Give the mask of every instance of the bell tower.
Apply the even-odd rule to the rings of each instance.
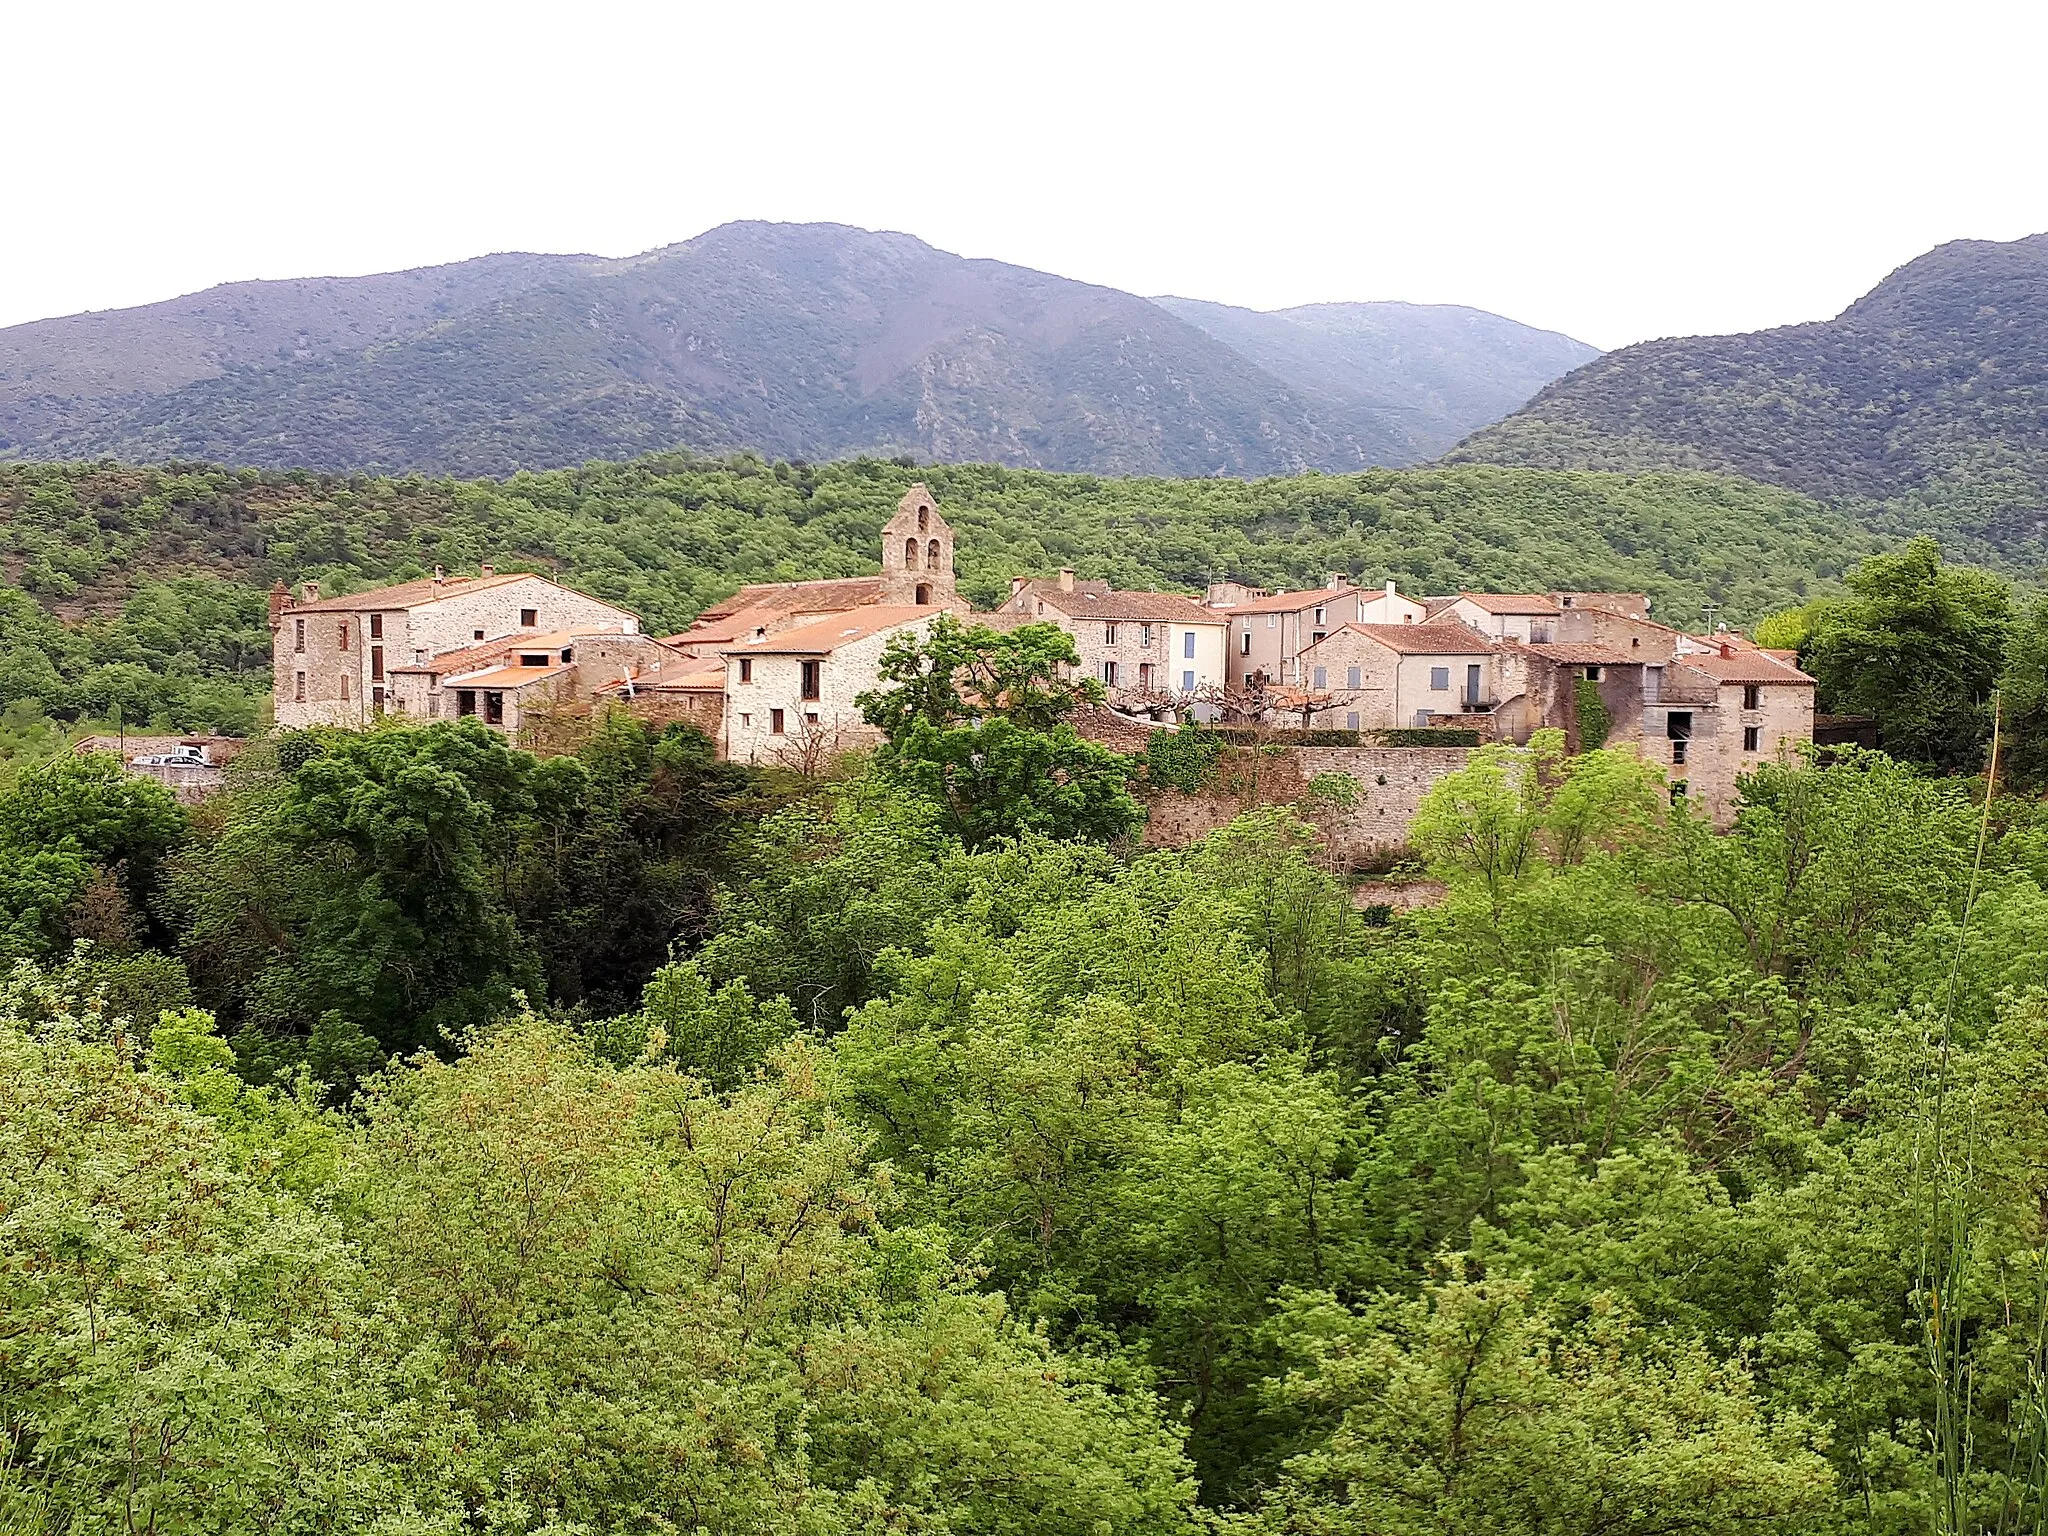
[[[891,605],[932,605],[957,609],[953,531],[940,514],[929,490],[921,481],[910,488],[882,532],[883,603]]]

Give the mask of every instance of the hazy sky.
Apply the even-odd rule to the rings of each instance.
[[[1175,293],[1265,308],[1322,300],[1394,298],[1472,304],[1608,346],[1660,335],[1745,329],[1831,315],[1899,263],[1954,237],[2008,239],[2048,228],[2048,127],[2039,108],[2048,4],[1559,3],[1133,5],[1094,3],[643,4],[566,0],[543,6],[269,0],[261,4],[0,0],[0,155],[8,216],[0,231],[0,323],[151,301],[231,279],[380,271],[511,249],[626,254],[687,238],[728,219],[829,220],[911,232],[938,246],[1148,293]]]

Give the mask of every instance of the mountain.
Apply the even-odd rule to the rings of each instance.
[[[1945,514],[1957,527],[2006,547],[2039,537],[2048,509],[2048,233],[2011,242],[1959,241],[1942,246],[1899,268],[1835,319],[1740,335],[1659,340],[1607,353],[1547,387],[1522,410],[1460,444],[1449,461],[1623,470],[1683,468],[1730,472],[1826,499],[1902,503],[1912,515]]]
[[[825,460],[867,452],[1119,474],[1250,475],[1412,463],[1434,452],[1448,411],[1468,430],[1540,384],[1526,328],[1485,316],[1460,342],[1424,340],[1429,327],[1354,324],[1343,314],[1291,321],[1206,305],[1197,321],[1133,295],[992,261],[960,259],[905,235],[818,224],[737,223],[633,259],[513,255],[371,278],[240,284],[145,308],[0,329],[0,457],[112,457],[285,467],[492,475],[675,448]],[[1493,396],[1477,386],[1491,344],[1501,357]]]
[[[1389,464],[1434,459],[1473,430],[1474,425],[1506,416],[1551,381],[1601,355],[1597,349],[1559,333],[1535,329],[1484,311],[1458,306],[1389,302],[1315,304],[1268,313],[1175,296],[1153,301],[1199,327],[1272,373],[1358,414],[1360,421],[1379,424],[1391,443]]]

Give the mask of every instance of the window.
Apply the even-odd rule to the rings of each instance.
[[[738,660],[739,672],[739,682],[744,683],[752,683],[752,658],[743,657]]]
[[[306,649],[306,621],[301,618],[295,620],[295,635],[294,652],[302,655]]]
[[[1681,779],[1673,782],[1670,787],[1669,796],[1671,803],[1675,805],[1686,799],[1687,793],[1687,782]]]
[[[1360,714],[1356,711],[1349,711],[1346,715],[1346,728],[1353,731],[1360,729]]]
[[[385,680],[385,655],[384,648],[380,645],[372,646],[371,655],[371,675],[373,682],[381,682]]]
[[[1183,671],[1181,687],[1183,692],[1192,694],[1196,685],[1196,674],[1192,669]]]
[[[386,697],[386,690],[381,687],[373,688],[372,701],[373,712],[378,715],[382,715],[385,711]]]
[[[535,668],[546,667],[549,663],[549,655],[544,652],[534,652],[530,653],[520,653],[519,662],[520,667]]]
[[[491,725],[502,725],[504,721],[504,694],[499,691],[485,691],[483,712],[485,723]]]
[[[307,700],[307,680],[305,671],[298,671],[295,675],[294,701],[302,703]]]
[[[927,569],[935,571],[942,569],[942,559],[941,546],[938,540],[934,539],[929,542],[927,554]]]
[[[1327,668],[1319,665],[1313,668],[1312,681],[1312,687],[1318,690],[1327,689]]]
[[[1547,644],[1552,642],[1553,636],[1553,626],[1547,621],[1539,623],[1532,621],[1530,625],[1530,642],[1538,644]]]
[[[340,692],[339,696],[342,702],[347,703],[350,697],[349,676],[345,671],[339,677]]]
[[[805,721],[809,727],[817,727],[820,722],[820,715],[816,712],[805,712]]]
[[[1138,688],[1141,693],[1148,693],[1152,690],[1153,684],[1154,664],[1148,661],[1140,663],[1138,671]]]
[[[1671,741],[1673,766],[1686,764],[1688,759],[1689,738],[1679,738]]]
[[[1113,659],[1107,659],[1102,664],[1102,679],[1105,684],[1114,687],[1117,682],[1117,662]]]
[[[904,554],[904,565],[906,570],[916,570],[918,563],[919,544],[915,538],[906,539]]]
[[[1153,625],[1149,623],[1141,624],[1140,633],[1140,648],[1151,648],[1153,641]]]
[[[338,650],[345,652],[349,650],[350,626],[345,619],[337,626],[338,642]]]
[[[560,652],[560,661],[566,665],[574,661],[574,653],[573,648],[565,647]]]
[[[928,606],[931,601],[931,587],[926,584],[920,584],[915,587],[914,600],[915,606]]]
[[[1240,656],[1249,656],[1251,648],[1252,638],[1248,629],[1241,634]]]
[[[485,631],[481,628],[473,629],[473,639],[477,641],[482,641],[485,637]]]
[[[1277,615],[1268,615],[1266,622],[1267,628],[1274,628],[1277,624]]]
[[[785,711],[780,708],[771,709],[771,734],[780,735],[785,734]]]
[[[1761,686],[1754,684],[1743,685],[1742,708],[1746,710],[1755,710],[1760,708]]]
[[[384,615],[380,613],[374,613],[369,616],[369,631],[371,639],[382,639],[384,634],[383,623]]]
[[[1583,670],[1583,675],[1586,680],[1597,681],[1601,680],[1602,668],[1598,665],[1586,665]]]
[[[1357,689],[1361,687],[1362,677],[1361,668],[1357,666],[1347,667],[1346,680],[1346,687],[1352,689]]]
[[[1197,635],[1192,631],[1184,633],[1183,644],[1183,659],[1194,659],[1196,655],[1196,647]]]
[[[1429,675],[1429,686],[1431,691],[1448,691],[1450,687],[1450,670],[1448,666],[1431,667]]]
[[[1104,644],[1113,645],[1117,643],[1117,624],[1107,621],[1104,625]]]
[[[538,619],[537,610],[533,608],[522,608],[519,612],[519,625],[523,628],[538,628]]]
[[[1761,727],[1750,726],[1743,729],[1743,751],[1747,753],[1754,753],[1760,750]]]
[[[1573,605],[1573,597],[1569,594],[1565,594],[1560,596],[1560,606],[1564,608],[1571,608]]]
[[[750,712],[742,712],[739,717],[741,725],[743,729],[751,729],[752,723],[752,716]]]
[[[926,532],[928,528],[929,510],[921,506],[917,513],[917,528],[920,533]]]
[[[1315,625],[1320,626],[1326,624],[1326,612],[1325,608],[1320,606],[1314,609],[1314,617],[1313,621]]]
[[[1319,643],[1326,638],[1326,632],[1322,630],[1312,631],[1311,644]]]
[[[464,717],[474,716],[477,711],[476,691],[472,689],[462,689],[457,691],[457,714]]]
[[[806,701],[815,701],[821,699],[820,684],[821,662],[816,659],[808,659],[801,662],[801,681],[800,698]]]

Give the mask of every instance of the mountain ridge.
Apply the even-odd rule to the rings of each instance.
[[[1330,357],[1348,344],[1321,339],[1318,361],[1267,344],[1262,358],[1150,299],[992,260],[955,257],[909,235],[835,225],[739,222],[636,256],[611,260],[512,253],[399,274],[227,286],[156,305],[0,329],[0,457],[178,459],[314,469],[495,475],[674,448],[818,459],[872,452],[1117,474],[1249,475],[1415,463],[1454,441],[1475,418],[1470,377],[1527,328],[1506,320],[1447,362],[1457,383],[1420,434],[1394,418],[1435,387],[1360,366],[1339,383]],[[1509,394],[1533,382],[1519,353],[1509,366]],[[1316,333],[1298,319],[1276,322],[1307,338]],[[1384,335],[1349,347],[1390,349]]]

